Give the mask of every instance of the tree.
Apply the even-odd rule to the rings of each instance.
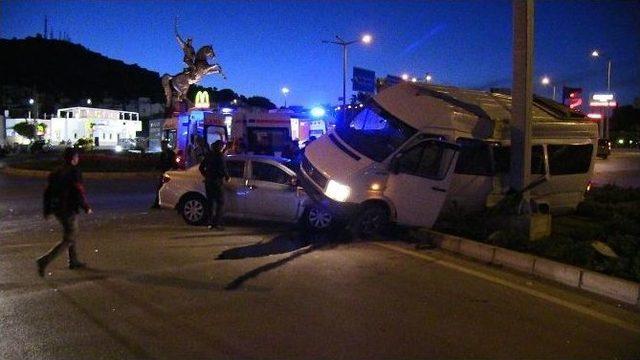
[[[26,138],[30,140],[31,142],[36,136],[36,125],[29,123],[25,121],[25,122],[18,123],[14,125],[13,129],[17,134]]]
[[[276,108],[276,105],[274,104],[267,98],[259,96],[253,96],[246,99],[246,104],[250,106],[258,107],[267,109],[271,110]]]
[[[640,118],[640,109],[634,107],[630,105],[627,105],[616,108],[613,112],[611,119],[611,129],[617,131],[637,132],[640,131],[640,122],[638,121]]]

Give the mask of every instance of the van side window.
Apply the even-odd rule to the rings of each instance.
[[[550,175],[562,175],[587,173],[589,169],[591,161],[593,149],[593,145],[589,144],[581,145],[561,145],[547,145],[547,149],[549,158],[549,167]]]
[[[493,156],[496,173],[508,173],[510,170],[510,146],[497,146],[493,148]],[[531,174],[545,174],[544,155],[544,150],[542,145],[533,145],[531,151]]]
[[[459,138],[457,142],[460,147],[457,164],[456,163],[455,173],[459,174],[493,176],[490,147],[487,143],[479,140]]]
[[[442,177],[442,164],[443,150],[442,146],[435,142],[426,142],[416,146],[403,153],[402,157],[399,160],[398,172],[421,177],[438,179]]]
[[[531,149],[531,174],[545,174],[544,150],[542,145],[534,145]]]

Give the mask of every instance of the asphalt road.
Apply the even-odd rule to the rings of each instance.
[[[153,181],[86,181],[95,214],[81,217],[80,257],[90,265],[89,270],[69,271],[63,257],[53,262],[44,279],[37,277],[34,260],[60,238],[59,226],[52,220],[44,221],[40,215],[43,180],[0,176],[0,359],[9,359],[266,358],[555,358],[640,358],[640,311],[589,294],[450,255],[437,250],[417,250],[405,234],[369,242],[348,242],[338,235],[307,235],[285,224],[232,222],[223,233],[185,225],[176,213],[168,210],[148,211],[153,195]]]
[[[605,160],[597,159],[595,164],[593,181],[595,185],[612,184],[624,187],[640,187],[640,151],[622,151],[618,150],[613,152],[610,157]]]

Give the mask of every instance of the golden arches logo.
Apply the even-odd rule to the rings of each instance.
[[[196,94],[195,101],[195,107],[198,108],[209,108],[210,106],[209,93],[206,91],[200,91]]]

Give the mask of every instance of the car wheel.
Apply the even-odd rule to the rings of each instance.
[[[389,212],[387,207],[377,204],[366,205],[363,210],[359,212],[351,223],[349,228],[352,235],[357,238],[367,238],[380,233],[389,225]]]
[[[306,210],[304,218],[306,226],[311,230],[320,231],[327,230],[331,228],[334,223],[334,217],[332,213],[323,207],[314,205],[310,207]]]
[[[199,225],[205,222],[207,212],[206,201],[204,197],[200,195],[189,195],[182,201],[182,205],[180,209],[181,214],[183,218],[188,224],[193,225]]]

